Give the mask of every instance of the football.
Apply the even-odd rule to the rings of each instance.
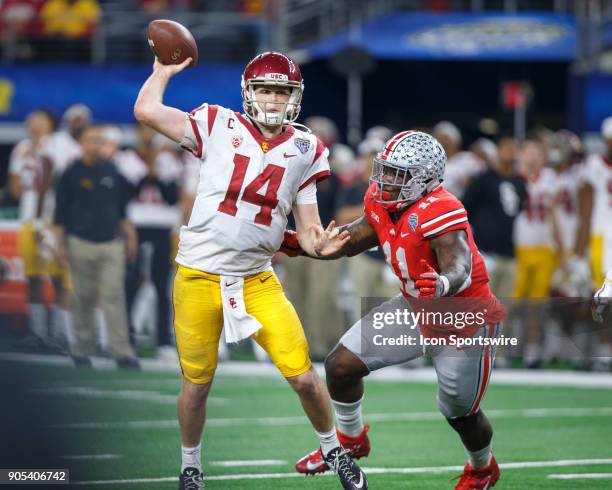
[[[189,66],[192,67],[196,65],[198,61],[198,49],[193,36],[187,28],[180,24],[174,21],[161,19],[150,22],[148,28],[148,42],[153,52],[163,65],[179,64],[189,57],[191,57],[192,61]]]

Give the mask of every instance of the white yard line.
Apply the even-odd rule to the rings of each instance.
[[[560,417],[612,417],[612,407],[596,407],[594,408],[546,408],[486,410],[488,418],[537,418]],[[270,417],[246,418],[242,417],[230,418],[209,418],[206,422],[207,428],[218,427],[235,427],[254,426],[279,427],[301,425],[308,425],[308,421],[305,416],[293,416],[289,417]],[[176,418],[166,420],[151,420],[107,422],[84,422],[57,424],[52,425],[53,428],[90,429],[156,429],[170,428],[174,429],[179,426]],[[366,422],[392,422],[442,420],[442,415],[436,411],[414,412],[380,413],[365,414]]]
[[[492,383],[500,385],[547,386],[564,386],[580,388],[612,388],[612,377],[607,373],[599,373],[545,370],[536,371],[532,370],[494,369]],[[367,378],[382,381],[420,383],[430,383],[436,381],[435,371],[431,368],[406,369],[396,366],[391,366],[373,373]],[[220,363],[216,373],[221,376],[262,377],[270,377],[279,379],[280,375],[274,365],[269,363],[245,362],[230,361]],[[71,366],[72,362],[66,356],[17,353],[5,353],[0,353],[0,361],[26,362],[26,363],[61,366]],[[174,361],[164,361],[153,359],[141,359],[141,366],[144,371],[180,373],[179,365]],[[111,359],[101,358],[92,358],[93,366],[97,369],[115,369],[115,363]],[[318,363],[314,366],[320,374],[324,375],[324,369],[322,363]]]
[[[500,464],[501,469],[539,468],[573,466],[600,465],[605,465],[612,464],[612,459],[581,459],[577,460],[564,460],[521,462]],[[449,472],[454,471],[461,471],[464,466],[440,466],[435,467],[395,468],[363,468],[366,474],[432,474]],[[257,473],[253,474],[231,474],[225,475],[205,476],[205,481],[222,480],[243,480],[266,479],[293,478],[304,478],[304,474],[294,473]],[[104,480],[82,481],[70,482],[76,485],[102,485],[136,483],[173,482],[179,479],[176,477],[163,477],[159,478],[122,479],[114,480]],[[336,476],[330,472],[326,472],[319,476]]]
[[[224,467],[237,467],[260,466],[281,466],[287,464],[287,461],[283,460],[267,459],[269,460],[239,460],[217,461],[212,461],[207,464],[211,466]]]
[[[592,479],[612,479],[612,473],[578,473],[574,474],[554,474],[548,475],[548,479],[569,480]]]

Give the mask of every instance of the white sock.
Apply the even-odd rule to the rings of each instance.
[[[198,446],[191,448],[187,448],[182,445],[182,454],[181,473],[188,467],[194,467],[200,470],[200,473],[202,469],[201,458],[201,442]]]
[[[339,430],[344,434],[350,436],[358,436],[364,429],[361,406],[363,397],[355,402],[349,403],[339,402],[332,399],[332,402],[335,412]]]
[[[61,308],[61,313],[62,321],[64,329],[63,334],[64,335],[68,345],[71,347],[75,344],[74,326],[72,313],[69,311]]]
[[[30,328],[31,333],[43,340],[47,340],[48,336],[47,313],[47,309],[45,305],[40,303],[31,303],[29,306]]]
[[[50,337],[55,339],[59,338],[62,331],[62,322],[59,305],[53,304],[48,312],[50,316]]]
[[[322,433],[315,431],[319,438],[322,452],[325,457],[328,453],[332,450],[340,446],[340,443],[337,434],[335,426],[331,431]]]
[[[483,449],[473,452],[466,449],[468,456],[469,462],[474,469],[483,468],[488,466],[491,460],[492,452],[492,445],[491,443]]]
[[[108,332],[106,323],[106,319],[103,312],[100,308],[94,308],[94,320],[97,330],[97,342],[100,347],[104,350],[110,350],[110,344],[108,336]]]

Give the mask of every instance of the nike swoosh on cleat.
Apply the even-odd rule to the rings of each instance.
[[[364,472],[360,471],[360,478],[358,483],[356,484],[355,485],[356,488],[362,488],[363,486],[364,481],[363,477],[363,473]]]
[[[308,470],[313,471],[319,468],[320,464],[321,463],[312,463],[311,461],[307,461],[306,463],[306,467]]]

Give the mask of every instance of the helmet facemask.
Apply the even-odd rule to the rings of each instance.
[[[293,122],[297,119],[301,108],[300,104],[303,90],[303,83],[288,80],[282,81],[276,79],[272,80],[261,77],[242,81],[243,108],[246,114],[256,121],[266,126],[272,127]],[[290,93],[288,101],[284,103],[274,102],[261,102],[257,101],[255,92],[256,88],[264,86],[272,89],[280,87],[289,89]],[[268,103],[277,106],[281,106],[281,110],[277,112],[267,110]]]
[[[443,179],[446,157],[444,150],[438,141],[430,135],[416,131],[406,131],[397,134],[388,141],[382,150],[374,159],[370,182],[375,184],[375,200],[391,211],[397,211],[404,208],[423,197],[440,185]]]
[[[420,198],[423,194],[427,186],[426,175],[418,168],[401,168],[377,157],[374,160],[370,182],[375,184],[376,188],[375,200],[384,206],[395,211],[403,208]]]

